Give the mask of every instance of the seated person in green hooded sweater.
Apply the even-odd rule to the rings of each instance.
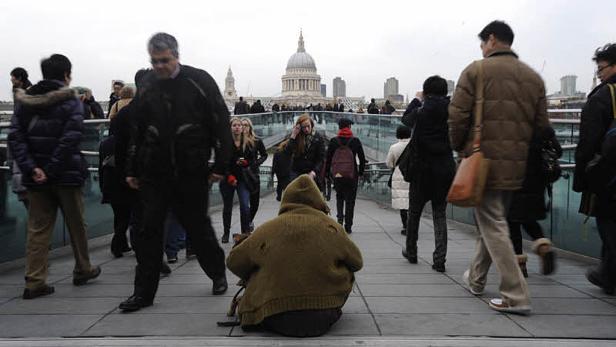
[[[232,249],[227,259],[227,267],[235,274],[247,282],[245,292],[238,306],[241,328],[261,328],[289,336],[303,337],[323,335],[340,317],[342,308],[351,292],[354,281],[354,273],[362,268],[363,263],[360,251],[337,222],[328,216],[329,209],[314,181],[305,173],[290,183],[284,191],[278,216],[262,225],[249,237]]]

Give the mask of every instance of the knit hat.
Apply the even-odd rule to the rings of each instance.
[[[314,180],[306,174],[303,174],[291,182],[286,188],[283,193],[279,214],[281,214],[298,206],[296,205],[305,205],[324,212],[325,213],[329,213],[329,208],[317,186]]]

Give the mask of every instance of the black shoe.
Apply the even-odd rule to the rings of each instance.
[[[411,256],[407,253],[406,249],[403,249],[402,252],[402,256],[408,260],[410,264],[416,264],[418,263],[418,259],[416,255],[415,256]]]
[[[168,276],[172,271],[168,264],[167,263],[163,261],[161,266],[160,273],[160,274],[164,276]]]
[[[173,256],[167,256],[167,263],[169,264],[173,264],[177,263],[178,259],[177,255]]]
[[[227,291],[228,287],[227,280],[225,276],[222,277],[214,280],[213,281],[212,295],[221,295],[225,293]]]
[[[186,259],[188,259],[188,260],[196,258],[196,254],[192,248],[186,248]]]
[[[405,236],[407,235],[407,231],[404,227],[402,230],[401,228],[401,234]]]
[[[55,292],[55,290],[53,286],[52,286],[45,285],[35,289],[31,289],[25,288],[23,293],[22,298],[26,300],[32,299],[43,296],[49,295]]]
[[[433,264],[432,267],[432,269],[438,272],[443,273],[446,271],[445,266],[444,264]]]
[[[119,304],[119,308],[124,312],[132,312],[140,310],[142,308],[150,306],[153,304],[153,300],[147,300],[141,296],[133,295],[127,299]]]
[[[344,220],[343,219],[339,219],[337,220],[338,224],[343,225],[344,224]]]
[[[222,236],[221,240],[222,241],[220,242],[225,244],[229,242],[229,237],[230,231],[225,231]]]
[[[600,277],[600,274],[595,270],[590,270],[586,272],[586,277],[589,282],[599,287],[603,290],[605,294],[610,295],[614,295],[615,291],[614,287],[607,287],[603,282]]]
[[[100,275],[101,271],[101,270],[100,266],[96,266],[96,267],[92,269],[90,273],[84,274],[73,273],[73,283],[75,286],[79,286],[84,285],[90,280],[96,278]]]
[[[345,230],[347,234],[351,234],[352,233],[352,229],[351,226],[345,226]]]

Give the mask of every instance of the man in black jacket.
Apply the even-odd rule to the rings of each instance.
[[[121,99],[120,94],[120,90],[124,87],[124,83],[121,81],[114,81],[113,84],[113,91],[110,95],[109,98],[108,109],[107,113],[109,114],[110,111],[112,107],[115,103]]]
[[[228,110],[215,81],[207,72],[179,63],[178,45],[174,37],[165,33],[157,33],[149,40],[148,47],[153,69],[142,78],[142,85],[133,101],[134,112],[131,137],[126,166],[127,182],[131,188],[140,190],[143,218],[138,231],[137,264],[134,294],[119,305],[123,311],[135,311],[152,304],[157,290],[163,253],[163,227],[169,208],[173,211],[190,238],[199,263],[204,271],[213,281],[213,295],[222,295],[227,289],[223,251],[219,245],[207,211],[208,205],[208,181],[217,181],[224,177],[229,159],[231,146]],[[207,167],[212,148],[215,152],[215,162],[211,170]]]
[[[343,118],[339,120],[339,131],[338,135],[330,140],[327,152],[325,168],[326,175],[331,174],[336,192],[337,214],[338,224],[344,224],[346,232],[350,234],[352,230],[355,203],[358,184],[358,178],[363,175],[366,161],[362,145],[360,140],[353,136],[351,129],[353,122],[349,119]],[[336,153],[337,150],[344,151],[350,149],[352,155],[344,155],[342,152]],[[346,164],[345,160],[353,160],[349,167],[350,170],[345,170]],[[342,171],[349,171],[348,175]],[[357,157],[359,160],[359,165],[357,165]]]
[[[239,101],[235,104],[234,109],[234,115],[239,115],[246,114],[250,113],[250,108],[246,101],[245,102],[242,96],[240,96]]]
[[[589,192],[589,183],[585,172],[587,165],[595,156],[601,152],[601,147],[605,134],[616,116],[613,111],[614,107],[608,84],[616,84],[616,44],[609,44],[597,49],[593,58],[597,65],[597,75],[602,83],[589,94],[588,99],[582,111],[579,135],[579,142],[576,149],[575,158],[576,163],[573,190],[579,192],[583,192],[582,199],[582,206],[591,199],[595,200],[594,209],[585,213],[595,216],[598,230],[603,243],[601,263],[599,267],[588,272],[586,276],[590,282],[602,288],[606,294],[614,295],[616,283],[616,200],[613,196],[605,195],[594,195]]]

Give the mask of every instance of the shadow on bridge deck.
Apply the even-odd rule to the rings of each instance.
[[[411,265],[399,254],[403,243],[398,212],[382,208],[372,201],[358,199],[352,238],[363,251],[365,267],[358,274],[353,292],[343,309],[344,316],[320,342],[338,345],[361,341],[368,345],[391,346],[410,343],[440,345],[527,345],[572,344],[589,345],[588,341],[569,339],[616,339],[616,298],[607,296],[585,280],[584,273],[588,265],[577,260],[559,258],[557,272],[547,278],[537,273],[539,265],[536,257],[530,256],[528,280],[532,296],[533,316],[525,317],[497,313],[488,308],[487,299],[498,296],[498,277],[494,269],[490,272],[485,295],[479,299],[463,289],[461,277],[469,262],[474,248],[475,233],[469,226],[449,222],[449,248],[446,273],[440,274],[431,270],[431,255],[434,246],[431,218],[424,218],[421,223],[419,247],[420,264]],[[0,345],[53,345],[53,339],[68,337],[85,339],[55,340],[57,345],[97,344],[122,345],[162,345],[166,343],[189,345],[187,337],[208,345],[228,345],[263,342],[262,338],[272,339],[272,335],[244,332],[239,328],[217,328],[216,321],[224,320],[231,297],[237,290],[233,285],[224,297],[210,296],[211,282],[202,272],[196,260],[186,261],[182,254],[171,275],[161,280],[155,305],[132,314],[120,314],[116,305],[131,293],[135,262],[134,254],[115,260],[108,251],[108,236],[93,242],[92,257],[94,264],[102,264],[103,274],[90,285],[75,288],[71,283],[73,260],[69,252],[50,261],[50,281],[56,288],[56,293],[48,297],[25,301],[20,298],[23,284],[23,266],[0,272],[0,337],[25,339],[0,340]],[[276,215],[278,204],[271,195],[263,198],[257,218],[257,224]],[[214,212],[212,218],[216,230],[220,233],[222,222],[221,212]],[[99,337],[142,337],[135,340],[104,340]],[[317,345],[316,340],[295,341],[292,345]],[[238,279],[228,272],[230,284]],[[233,220],[236,229],[239,218],[236,213]],[[329,204],[335,209],[334,199]],[[224,245],[226,253],[231,248]]]

